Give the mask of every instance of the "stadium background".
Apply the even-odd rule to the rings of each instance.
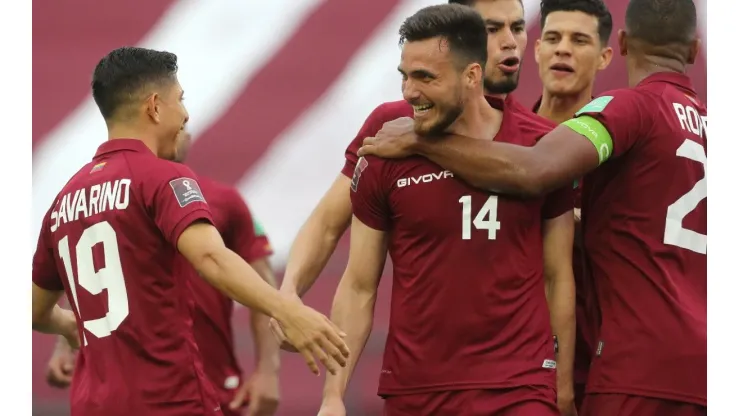
[[[122,3],[92,0],[34,0],[33,5],[33,191],[32,231],[34,246],[42,217],[56,193],[76,170],[89,159],[105,135],[105,127],[89,94],[89,79],[96,61],[111,49],[122,45],[138,45],[177,52],[180,60],[180,80],[184,88],[195,141],[189,163],[197,172],[234,185],[241,191],[271,237],[276,253],[272,260],[277,270],[282,271],[293,236],[343,165],[343,151],[371,110],[380,102],[400,99],[400,79],[396,71],[399,53],[396,32],[402,20],[423,6],[439,3],[433,0],[128,0]],[[375,393],[388,321],[389,278],[382,281],[373,332],[347,395],[347,408],[352,415],[377,414],[381,404]],[[280,415],[314,414],[320,402],[321,382],[311,375],[298,357],[283,353]],[[45,384],[46,363],[53,346],[53,338],[33,333],[33,393],[34,415],[68,415],[67,391],[53,390]],[[539,32],[538,0],[524,0],[530,40],[516,97],[528,106],[536,100],[541,88],[533,58],[532,46]],[[305,302],[327,313],[347,257],[346,237]],[[248,312],[240,307],[235,316],[238,348],[245,369],[251,369]],[[596,92],[626,85],[625,61],[617,55],[610,67],[598,77]],[[706,54],[690,71],[701,98],[706,100]],[[615,18],[615,30],[622,27],[627,0],[606,0]],[[702,38],[706,38],[706,0],[696,1],[702,16]]]

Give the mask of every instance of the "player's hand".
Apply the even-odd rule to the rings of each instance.
[[[229,405],[230,410],[236,410],[240,408],[248,401],[248,410],[246,414],[250,416],[272,416],[276,413],[279,402],[279,396],[278,375],[276,371],[257,371],[244,383],[238,389],[234,398]]]
[[[317,416],[346,416],[346,409],[343,402],[340,398],[334,398],[330,399],[326,397],[322,402],[321,407]]]
[[[75,354],[64,337],[59,337],[57,344],[48,363],[46,378],[48,384],[53,387],[60,388],[66,388],[71,384],[75,365]]]
[[[574,392],[572,388],[562,388],[558,387],[557,399],[557,403],[561,416],[577,416],[574,397]]]
[[[289,342],[282,329],[282,328],[277,320],[272,317],[269,322],[270,329],[277,340],[280,348],[285,351],[292,352],[298,352],[298,350]],[[287,294],[285,295],[297,301],[302,303],[300,297],[294,294]]]
[[[349,350],[343,339],[346,335],[324,315],[304,305],[299,301],[291,298],[287,298],[286,306],[282,309],[276,317],[288,342],[293,345],[304,358],[311,371],[318,376],[320,373],[316,358],[325,366],[330,373],[336,374],[338,370],[337,364],[343,368],[346,364],[346,359],[349,355]]]
[[[358,156],[373,155],[384,158],[403,158],[414,154],[413,147],[417,140],[417,136],[414,131],[414,122],[412,118],[404,117],[385,123],[380,131],[373,137],[364,138],[363,145],[358,152]]]

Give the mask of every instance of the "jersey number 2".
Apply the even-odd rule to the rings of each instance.
[[[693,188],[668,207],[666,217],[666,222],[664,236],[664,243],[693,251],[702,254],[706,254],[707,248],[707,236],[689,229],[683,228],[683,221],[686,216],[698,206],[701,201],[707,197],[706,163],[707,159],[705,150],[701,145],[691,140],[686,139],[676,152],[676,156],[687,158],[693,161],[700,162],[704,168],[705,176],[693,186]]]
[[[495,240],[497,230],[501,229],[501,225],[497,218],[498,196],[493,195],[488,197],[485,203],[472,221],[472,226],[480,230],[488,230],[488,240]],[[465,195],[458,200],[463,205],[462,210],[462,240],[471,240],[472,197],[469,195]]]
[[[110,224],[106,221],[102,221],[85,229],[75,247],[77,270],[77,281],[82,288],[93,295],[99,295],[105,289],[107,290],[108,310],[104,317],[85,321],[79,306],[77,288],[72,267],[68,235],[61,239],[58,245],[59,254],[64,264],[67,277],[74,302],[85,329],[98,338],[103,338],[112,334],[129,314],[127,291],[122,270],[116,233]],[[101,243],[104,257],[104,266],[96,271],[93,259],[93,247]],[[85,336],[83,345],[87,345],[87,340]]]

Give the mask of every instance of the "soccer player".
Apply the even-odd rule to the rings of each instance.
[[[93,74],[92,94],[107,124],[109,140],[101,145],[90,163],[83,166],[64,186],[45,216],[33,262],[32,305],[32,329],[42,332],[64,335],[74,346],[81,344],[71,395],[72,414],[116,416],[121,415],[222,415],[213,387],[203,373],[202,362],[192,334],[192,294],[188,278],[173,273],[178,252],[185,257],[205,280],[235,300],[279,320],[288,337],[299,347],[312,370],[319,374],[313,353],[333,372],[349,353],[340,332],[326,317],[282,295],[261,279],[247,263],[224,245],[194,174],[186,166],[166,160],[175,158],[178,138],[188,119],[177,74],[177,56],[168,52],[126,47],[113,50],[98,63]],[[65,291],[73,312],[56,305]]]
[[[352,141],[345,154],[346,162],[342,170],[298,233],[291,250],[280,290],[297,299],[304,295],[313,284],[325,266],[341,237],[349,226],[352,216],[349,192],[351,179],[358,159],[356,154],[368,129],[383,127],[383,123],[407,115],[406,110],[394,114],[382,111],[386,104],[382,104],[370,114],[356,137]],[[451,0],[449,2],[473,6],[485,18],[488,32],[488,60],[485,73],[484,84],[487,93],[504,97],[516,88],[518,81],[521,56],[526,46],[527,38],[524,17],[524,11],[521,0]],[[277,337],[282,338],[272,320]]]
[[[613,53],[608,44],[612,29],[612,15],[602,0],[542,0],[540,6],[541,37],[535,42],[535,59],[538,64],[540,78],[543,84],[542,97],[535,103],[533,111],[552,122],[559,124],[571,118],[578,110],[591,101],[596,74],[609,65]],[[591,356],[596,344],[594,331],[593,292],[592,283],[584,279],[581,249],[578,242],[580,230],[577,226],[573,253],[573,272],[576,284],[576,320],[577,324],[573,378],[576,409],[580,409],[585,393],[585,388]],[[581,215],[580,187],[575,191],[575,219],[578,224]]]
[[[393,261],[393,285],[390,324],[378,394],[385,398],[385,415],[481,414],[514,415],[524,414],[559,415],[556,399],[555,355],[547,301],[543,285],[543,219],[562,216],[572,224],[572,186],[566,187],[553,198],[509,198],[471,187],[427,159],[418,157],[390,161],[371,157],[360,159],[355,168],[350,192],[353,212],[349,262],[333,301],[332,320],[347,333],[347,344],[354,352],[345,371],[326,378],[322,413],[327,415],[344,414],[342,396],[372,327],[374,305],[387,251]],[[523,114],[510,110],[502,99],[484,97],[483,74],[487,59],[487,35],[484,20],[471,8],[454,4],[426,7],[407,19],[398,31],[403,49],[399,66],[406,103],[393,103],[414,117],[415,132],[430,137],[449,130],[485,141],[504,141],[532,146],[550,127],[528,112]]]
[[[292,248],[281,290],[296,298],[302,296],[315,281],[351,220],[350,183],[358,158],[356,153],[365,137],[372,136],[387,122],[412,114],[412,107],[405,101],[380,104],[369,116],[345,152],[346,162],[341,173],[322,199],[300,231]],[[546,291],[551,312],[553,329],[558,338],[558,406],[565,412],[569,412],[573,402],[572,371],[575,330],[572,326],[574,287],[572,271],[572,221],[564,216],[547,217],[543,229],[543,237],[545,241],[544,260],[547,264],[545,271]],[[470,1],[453,0],[449,3],[470,5],[484,17],[488,34],[488,61],[485,67],[484,87],[487,93],[505,97],[508,108],[524,117],[538,119],[537,124],[547,122],[533,115],[530,109],[521,105],[509,95],[517,86],[521,55],[526,46],[527,39],[524,18],[524,10],[520,0]],[[279,339],[284,339],[274,321],[272,327]],[[282,347],[287,350],[291,350],[290,344],[283,342]]]
[[[618,33],[620,53],[626,57],[630,89],[608,91],[588,104],[571,118],[530,148],[470,139],[457,135],[432,142],[416,136],[408,119],[387,126],[390,130],[368,140],[361,153],[398,157],[418,152],[475,185],[521,194],[535,195],[588,174],[583,187],[583,234],[588,271],[596,286],[601,315],[600,335],[591,368],[582,415],[706,415],[706,323],[707,183],[706,174],[707,118],[705,105],[699,101],[685,69],[698,55],[699,41],[696,36],[696,8],[691,0],[630,0],[626,13],[626,28]]]
[[[237,415],[248,403],[250,415],[273,415],[277,409],[279,397],[278,390],[279,349],[269,329],[269,317],[259,313],[251,313],[251,323],[256,355],[256,370],[248,380],[244,380],[236,357],[232,324],[233,301],[204,281],[182,255],[175,264],[174,274],[189,276],[195,299],[195,307],[193,317],[193,329],[195,340],[203,360],[204,372],[214,384],[224,415]],[[268,259],[272,253],[269,242],[260,225],[254,220],[248,207],[237,190],[200,175],[198,182],[204,197],[208,202],[215,224],[228,248],[241,256],[271,286],[276,287],[276,281]],[[66,387],[71,383],[75,352],[61,336],[49,362],[47,378],[51,386]],[[184,132],[175,160],[181,164],[186,159],[191,143],[190,133]]]

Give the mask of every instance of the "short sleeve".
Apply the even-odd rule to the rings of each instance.
[[[575,193],[573,185],[570,185],[557,189],[546,196],[542,209],[542,219],[551,219],[556,218],[574,209]]]
[[[353,215],[366,225],[377,230],[386,231],[390,228],[390,212],[387,201],[387,194],[383,185],[383,160],[373,157],[366,158],[362,156],[356,164],[352,178],[350,193],[352,204]]]
[[[207,221],[213,225],[212,215],[198,183],[197,177],[187,166],[162,160],[160,165],[150,172],[150,178],[143,178],[142,184],[145,203],[156,225],[160,230],[168,242],[175,246],[182,232],[190,225],[197,221]]]
[[[590,102],[577,112],[574,118],[563,123],[592,141],[599,153],[600,163],[604,163],[610,156],[618,157],[631,149],[640,138],[648,137],[651,126],[651,119],[650,115],[653,110],[646,96],[636,89],[622,89],[608,92]]]
[[[375,108],[367,118],[357,134],[345,151],[345,164],[341,173],[350,178],[353,176],[358,158],[357,153],[360,148],[365,138],[374,136],[382,127],[384,123],[391,120],[385,120],[386,104],[382,104]]]
[[[239,193],[235,190],[230,190],[228,203],[229,207],[229,231],[225,243],[230,249],[238,254],[247,262],[251,262],[272,255],[272,250],[269,241],[260,223],[256,221],[246,203]]]
[[[51,291],[59,291],[64,290],[62,280],[57,268],[57,264],[55,260],[51,235],[51,225],[49,222],[51,213],[51,209],[42,222],[41,230],[40,231],[36,250],[33,257],[32,270],[32,277],[33,283],[42,288]]]

